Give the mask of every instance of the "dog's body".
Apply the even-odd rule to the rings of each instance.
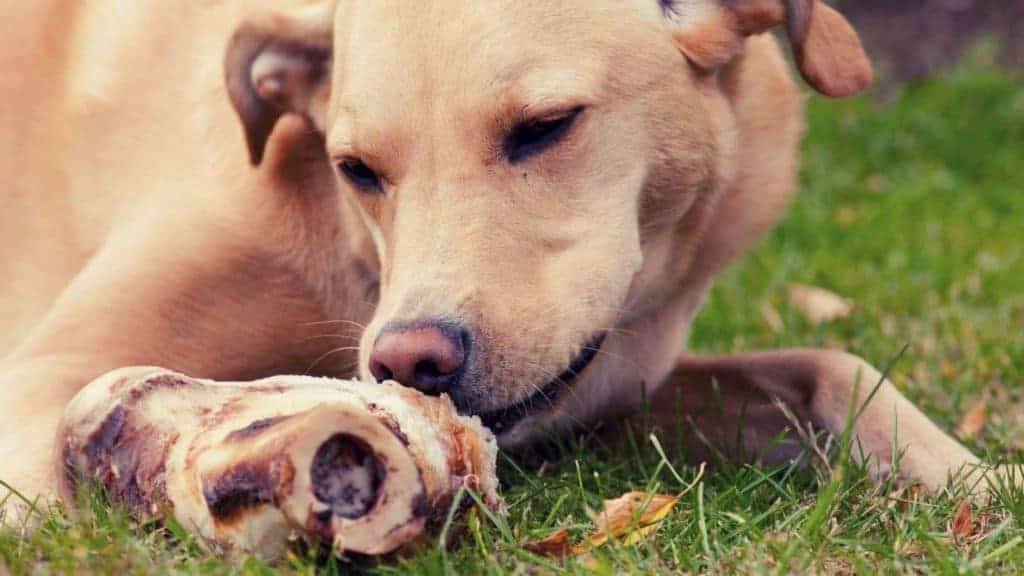
[[[298,0],[193,2],[49,0],[0,6],[0,58],[7,73],[0,82],[0,171],[5,209],[0,214],[0,389],[0,477],[31,495],[51,495],[52,438],[63,407],[81,386],[108,370],[135,364],[160,365],[201,377],[236,380],[285,373],[398,375],[400,364],[457,328],[455,368],[431,357],[429,374],[410,375],[429,392],[448,392],[461,409],[485,415],[506,444],[522,443],[540,428],[588,420],[638,404],[644,384],[668,418],[678,396],[714,440],[736,436],[704,409],[714,378],[728,407],[755,400],[744,423],[744,445],[758,450],[786,424],[771,400],[784,399],[799,418],[839,431],[853,399],[863,399],[881,376],[852,355],[810,349],[705,361],[684,356],[685,332],[718,272],[757,242],[780,218],[794,191],[802,101],[775,40],[759,33],[786,19],[803,74],[818,89],[838,96],[859,91],[870,77],[857,39],[838,15],[815,2],[758,0],[747,3],[693,1],[435,2],[428,7],[386,2],[312,5],[286,17]],[[934,488],[975,459],[885,383],[856,426],[857,437],[883,471],[889,463],[894,439],[907,450],[901,472]],[[383,341],[397,333],[399,341],[385,354]]]

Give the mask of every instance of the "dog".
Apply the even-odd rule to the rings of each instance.
[[[790,416],[838,434],[856,408],[853,437],[878,474],[887,474],[898,449],[901,476],[935,490],[979,461],[932,423],[862,358],[832,350],[785,350],[704,359],[686,353],[685,334],[716,277],[777,225],[796,189],[802,98],[781,46],[790,45],[795,66],[811,88],[835,98],[857,94],[871,83],[872,69],[855,31],[839,13],[820,0],[444,0],[427,3],[281,0],[194,2],[143,0],[40,0],[0,6],[8,30],[2,37],[0,168],[5,209],[0,214],[0,388],[0,476],[28,498],[54,496],[54,433],[64,406],[89,380],[124,365],[160,365],[203,378],[241,380],[291,372],[398,381],[430,395],[447,394],[461,412],[479,415],[507,447],[527,444],[543,433],[632,412],[646,400],[660,419],[692,418],[714,444],[741,437],[745,451],[768,450]],[[746,407],[743,420],[705,409],[713,395],[726,411]]]

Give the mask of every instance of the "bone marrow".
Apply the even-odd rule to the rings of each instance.
[[[312,463],[311,478],[314,494],[319,502],[329,506],[333,515],[344,518],[355,519],[364,517],[377,501],[381,485],[387,473],[380,458],[376,456],[371,447],[357,437],[346,434],[339,434],[332,437],[319,447]]]
[[[422,537],[446,514],[457,491],[464,486],[476,490],[489,507],[502,508],[495,471],[497,449],[494,437],[477,419],[460,416],[447,398],[431,398],[393,383],[377,384],[303,377],[278,377],[255,383],[220,383],[196,379],[158,369],[126,369],[106,375],[83,389],[67,408],[59,431],[59,475],[62,497],[72,508],[82,487],[99,485],[115,502],[148,519],[173,518],[208,543],[230,555],[253,554],[269,560],[280,558],[295,535],[339,551],[371,555],[390,553]]]

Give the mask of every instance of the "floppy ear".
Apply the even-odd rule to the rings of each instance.
[[[268,140],[278,120],[284,115],[290,113],[302,115],[322,131],[329,90],[332,46],[332,29],[333,1],[320,4],[306,7],[292,14],[269,14],[246,21],[236,31],[229,42],[225,59],[225,79],[229,96],[243,126],[252,165],[261,163]]]
[[[712,70],[732,60],[742,51],[746,36],[762,33],[784,22],[797,65],[806,81],[819,92],[832,97],[852,96],[865,89],[873,80],[872,67],[856,32],[843,16],[821,0],[662,0],[668,17],[675,21],[673,35],[678,47],[693,64],[705,70]]]

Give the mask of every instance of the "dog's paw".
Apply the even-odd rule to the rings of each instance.
[[[0,512],[3,527],[31,527],[50,507],[57,497],[57,487],[53,472],[54,437],[59,415],[42,410],[36,412],[36,420],[23,420],[15,432],[3,435],[0,441]],[[5,416],[0,413],[0,420]]]
[[[988,465],[979,463],[967,466],[952,477],[948,488],[954,497],[965,497],[981,503],[987,503],[995,499],[1021,493],[1024,489],[1024,464]]]

